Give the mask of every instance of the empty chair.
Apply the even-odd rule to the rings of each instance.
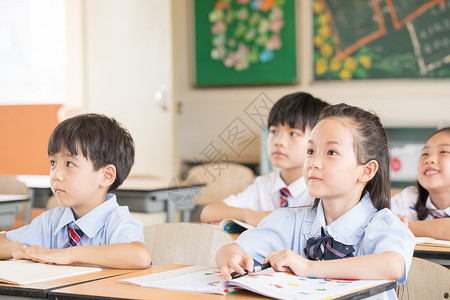
[[[450,295],[450,270],[436,263],[424,259],[413,257],[411,267],[409,271],[407,280],[405,284],[396,288],[398,299],[402,300],[441,299],[449,299]]]
[[[26,205],[29,199],[28,196],[28,187],[22,182],[18,180],[15,176],[9,175],[0,175],[0,194],[9,195],[21,195],[27,198],[21,202],[5,202],[1,203],[0,210],[0,219],[1,217],[0,227],[4,228],[13,226],[15,222],[15,218],[23,219],[25,223],[29,223],[29,213],[27,219],[25,215]],[[28,209],[31,211],[31,208]]]
[[[215,256],[218,249],[225,244],[232,243],[233,239],[229,234],[210,225],[205,224],[183,223],[165,223],[146,226],[144,228],[144,233],[145,243],[149,249],[151,254],[153,264],[157,265],[174,264],[215,266]]]
[[[235,163],[225,162],[214,162],[195,166],[189,170],[188,180],[198,180],[198,182],[207,184],[202,189],[202,191],[196,202],[199,205],[204,205],[216,202],[221,201],[231,195],[236,194],[242,191],[252,183],[254,178],[254,174],[252,170],[246,166]]]

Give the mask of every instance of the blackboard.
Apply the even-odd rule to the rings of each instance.
[[[314,52],[314,76],[316,80],[344,79],[397,78],[450,78],[450,0],[313,0]]]
[[[247,85],[272,84],[296,84],[297,78],[295,20],[295,0],[271,1],[243,1],[231,0],[227,1],[205,0],[195,0],[194,5],[195,49],[195,86]],[[272,29],[273,21],[278,16],[282,29],[276,32],[282,47],[272,50],[267,50],[267,45],[274,36]],[[238,52],[240,45],[247,49],[239,53],[245,56],[244,63],[229,63],[235,59],[227,60],[232,52],[234,58],[240,59],[241,55],[234,55]],[[224,34],[214,33],[214,30],[220,31],[226,25]],[[271,29],[266,31],[262,30],[263,27],[267,28],[268,23]],[[220,43],[224,46],[218,48]]]

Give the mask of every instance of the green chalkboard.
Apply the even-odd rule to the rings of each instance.
[[[338,80],[384,78],[450,78],[450,0],[313,0],[314,54],[314,76],[316,80]]]
[[[195,49],[195,85],[201,86],[242,85],[277,84],[295,84],[297,80],[296,70],[295,27],[295,4],[293,0],[256,1],[243,0],[195,0],[194,5]]]

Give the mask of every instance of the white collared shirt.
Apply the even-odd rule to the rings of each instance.
[[[67,248],[68,238],[67,225],[73,221],[84,233],[77,245],[84,246],[89,246],[113,244],[118,243],[128,243],[134,241],[139,241],[144,242],[142,223],[134,219],[129,212],[128,207],[118,205],[116,196],[112,194],[108,194],[105,201],[77,220],[75,220],[71,207],[58,207],[45,212],[34,219],[30,224],[14,230],[9,231],[5,234],[8,240],[31,246],[36,245],[51,249],[58,249]]]
[[[409,186],[396,195],[391,199],[391,209],[395,214],[404,216],[409,218],[414,221],[418,221],[417,212],[414,207],[418,199],[418,190],[416,186]],[[450,206],[442,210],[437,209],[433,204],[429,196],[428,195],[425,205],[429,210],[436,210],[440,215],[445,216],[450,216]],[[432,215],[431,215],[429,213],[425,220],[435,219]]]
[[[308,193],[304,177],[301,177],[288,186],[284,182],[281,177],[279,170],[262,176],[258,176],[253,183],[240,193],[236,195],[232,195],[223,200],[227,205],[240,208],[244,208],[259,211],[271,211],[280,208],[280,189],[286,187],[287,187],[291,195],[288,201],[290,207],[308,206],[312,204],[313,198]]]

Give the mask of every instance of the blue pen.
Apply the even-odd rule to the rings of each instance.
[[[271,266],[270,262],[268,262],[263,264],[255,266],[252,273],[261,271],[271,267]],[[231,278],[234,279],[244,276],[249,274],[250,273],[246,270],[244,274],[240,274],[236,272],[232,272],[231,274]]]

